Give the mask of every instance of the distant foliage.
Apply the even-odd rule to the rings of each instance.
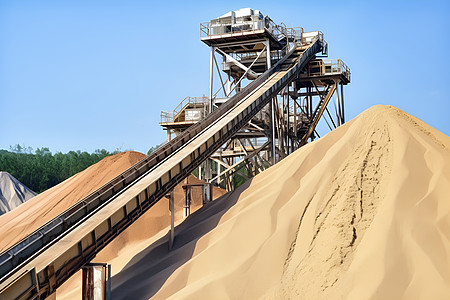
[[[235,189],[237,188],[244,183],[245,183],[246,179],[244,176],[240,175],[239,176],[239,172],[244,173],[242,174],[248,175],[247,169],[245,167],[241,167],[235,174],[234,172],[233,179],[233,184]]]
[[[161,145],[156,145],[152,147],[147,151],[147,155],[149,155],[158,149]]]
[[[39,148],[32,152],[33,148],[18,145],[10,147],[10,151],[4,150],[0,150],[0,171],[5,171],[9,173],[32,190],[39,193],[48,189],[56,185],[77,173],[98,162],[104,158],[111,155],[116,154],[121,151],[108,152],[104,149],[99,149],[92,153],[77,151],[71,151],[67,153],[63,153],[59,152],[52,154],[49,148]]]

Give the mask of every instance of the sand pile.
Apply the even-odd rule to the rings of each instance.
[[[21,205],[9,213],[0,216],[0,253],[19,241],[76,203],[80,200],[108,182],[146,156],[141,153],[129,151],[107,157],[96,164],[73,176],[54,187],[40,194]]]
[[[7,172],[0,172],[0,215],[8,212],[37,195],[37,194],[20,182],[14,177]]]
[[[300,149],[275,166],[257,176],[244,186],[199,210],[177,227],[174,249],[168,253],[165,231],[144,242],[127,244],[117,259],[111,261],[113,270],[113,299],[180,299],[450,299],[450,138],[400,110],[389,106],[375,106],[323,138]]]

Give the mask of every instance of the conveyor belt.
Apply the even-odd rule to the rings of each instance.
[[[283,88],[297,76],[299,72],[323,47],[323,40],[318,38],[309,45],[293,49],[272,68],[263,74],[202,121],[196,124],[101,188],[78,203],[29,236],[0,255],[0,299],[31,298],[45,298],[86,263],[90,261],[102,248],[131,224],[212,154],[249,121]]]

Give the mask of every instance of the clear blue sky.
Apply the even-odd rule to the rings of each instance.
[[[90,1],[76,0],[54,1],[4,1],[0,1],[0,149],[9,149],[10,145],[19,144],[32,147],[49,147],[52,152],[78,150],[91,152],[98,148],[146,151],[152,146],[165,140],[165,135],[158,124],[161,110],[172,110],[185,96],[198,96],[208,93],[209,68],[208,47],[199,41],[199,24],[233,10],[245,7],[258,9],[278,23],[283,22],[289,26],[301,26],[307,31],[322,30],[329,45],[330,58],[342,58],[352,70],[352,82],[345,90],[347,118],[352,118],[374,104],[390,104],[418,117],[450,136],[450,99],[449,94],[450,64],[447,53],[450,47],[450,1],[196,1]]]

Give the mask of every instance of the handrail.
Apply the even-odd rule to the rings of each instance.
[[[259,16],[249,16],[251,20],[239,20],[237,21],[232,19],[228,22],[223,22],[217,21],[220,19],[213,20],[208,22],[204,22],[200,23],[200,38],[223,35],[224,34],[242,33],[265,29],[268,32],[273,35],[275,39],[280,40],[284,37],[288,38],[288,30],[286,26],[282,22],[279,26],[271,19],[267,15],[262,19],[259,18]]]
[[[350,82],[350,77],[351,73],[349,67],[340,59],[320,59],[318,60],[314,60],[309,63],[305,74],[300,75],[300,77],[315,77],[327,75],[343,74]]]
[[[159,123],[163,123],[174,122],[175,118],[187,105],[192,104],[202,104],[203,106],[207,106],[209,102],[208,97],[204,96],[200,97],[191,97],[189,96],[185,98],[171,111],[161,111],[161,122]]]

